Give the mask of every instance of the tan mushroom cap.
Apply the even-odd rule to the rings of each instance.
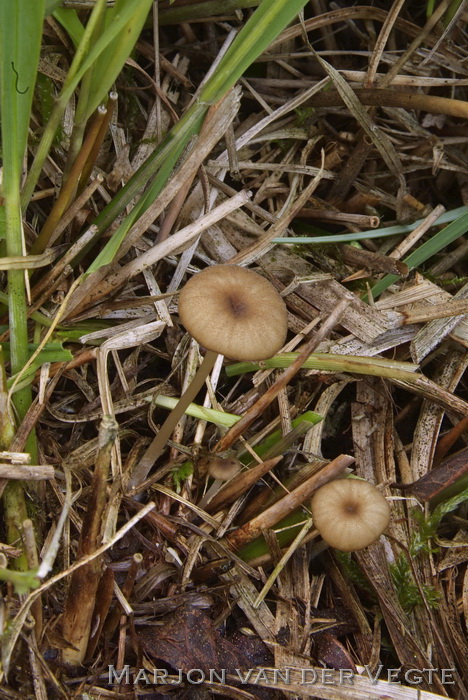
[[[312,498],[311,507],[314,524],[322,537],[331,547],[343,551],[356,551],[364,548],[376,541],[388,526],[391,512],[388,503],[380,491],[367,481],[345,478],[332,481],[319,488]]]
[[[287,311],[284,301],[270,282],[251,270],[233,265],[217,265],[205,269],[190,279],[179,294],[179,313],[181,321],[189,333],[205,348],[224,355],[230,359],[241,360],[259,360],[271,357],[284,345],[287,332]]]
[[[214,456],[207,462],[207,473],[215,479],[226,481],[234,477],[241,469],[241,464],[236,458],[223,458]]]

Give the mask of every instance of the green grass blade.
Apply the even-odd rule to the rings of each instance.
[[[339,243],[350,242],[367,239],[375,239],[394,236],[400,234],[406,234],[412,231],[425,221],[423,219],[419,219],[410,224],[400,224],[382,228],[343,234],[340,233],[320,236],[303,236],[279,237],[272,240],[273,243],[301,245],[310,244]],[[445,212],[434,222],[434,226],[450,222],[468,212],[468,206],[463,206],[458,208]]]
[[[22,163],[26,149],[31,108],[39,58],[44,14],[44,0],[0,0],[0,102],[3,167],[2,195],[4,200],[6,256],[20,256],[24,255],[22,221],[20,199],[20,184]],[[25,274],[23,270],[8,270],[8,287],[11,363],[12,373],[19,371],[28,360],[27,303],[25,289]],[[12,480],[7,485],[3,494],[3,507],[5,515],[6,537],[9,543],[21,541],[21,526],[27,516],[26,502],[21,482]],[[24,387],[14,398],[15,407],[20,420],[24,417],[31,403],[32,396],[30,387]],[[26,449],[31,453],[32,459],[36,460],[36,449],[34,433],[27,440]],[[23,570],[28,567],[24,552],[13,564],[14,568]],[[5,396],[3,402],[4,420],[8,412],[8,403]],[[2,393],[4,388],[4,377],[2,376]],[[9,445],[1,445],[4,450]]]
[[[3,163],[4,167],[3,182],[3,193],[8,194],[19,186],[22,161],[26,148],[30,114],[40,50],[42,25],[44,14],[44,2],[40,0],[0,0],[0,71]]]
[[[41,350],[33,361],[26,370],[21,370],[21,377],[17,382],[18,374],[12,375],[7,381],[7,388],[12,391],[14,395],[20,391],[22,387],[27,387],[34,379],[37,371],[44,363],[61,362],[68,362],[73,359],[73,355],[69,350],[59,347],[60,344],[53,343],[48,347],[47,345]],[[37,344],[29,344],[31,356],[37,348]]]
[[[93,68],[93,75],[89,89],[90,94],[85,119],[89,117],[100,104],[107,93],[110,89],[132,51],[154,0],[117,0],[115,6],[106,13],[106,29],[110,31],[125,9],[126,13],[130,10],[129,19],[114,36],[100,55]]]
[[[155,199],[166,183],[184,148],[192,136],[198,133],[205,113],[209,106],[221,99],[226,92],[233,87],[246,68],[259,56],[306,4],[306,0],[264,0],[237,36],[221,61],[216,71],[209,79],[201,92],[198,101],[192,107],[170,131],[157,150],[141,168],[137,176],[142,178],[142,187],[155,172],[159,172],[145,196],[123,222],[95,261],[91,265],[86,274],[93,272],[103,265],[111,262],[131,226],[146,210]],[[121,191],[118,206],[121,211],[131,198],[125,188],[135,187],[137,181],[134,176]],[[109,226],[108,208],[106,208],[95,223],[103,232],[103,222],[106,217]]]
[[[409,381],[413,381],[422,375],[416,373],[418,366],[408,362],[402,362],[380,358],[333,354],[329,353],[313,353],[303,364],[302,368],[338,372],[347,372],[372,376],[378,376]],[[240,362],[228,365],[225,369],[227,375],[232,376],[261,369],[282,368],[290,367],[297,358],[299,353],[282,353],[261,362]]]
[[[242,76],[245,71],[266,49],[269,45],[294,18],[303,7],[307,4],[307,0],[263,0],[260,5],[247,22],[236,37],[218,66],[216,71],[204,87],[200,95],[200,101],[214,103],[218,101],[235,83]]]
[[[225,428],[231,427],[240,420],[240,416],[219,411],[201,406],[197,404],[190,403],[185,413],[190,416],[200,420],[205,420]],[[156,398],[148,397],[148,402],[154,401],[157,406],[171,410],[177,405],[179,399],[162,395],[158,395]]]
[[[468,212],[465,213],[429,239],[403,260],[411,270],[421,265],[463,235],[468,231]],[[374,299],[376,298],[392,284],[400,278],[395,275],[387,275],[371,289],[371,293]]]
[[[45,129],[32,166],[23,190],[22,201],[24,208],[29,201],[37,182],[53,141],[54,136],[69,100],[85,74],[93,67],[104,52],[120,38],[124,32],[131,32],[134,43],[138,36],[131,28],[132,22],[139,23],[144,12],[148,13],[151,0],[122,0],[119,4],[119,12],[113,12],[112,21],[103,32],[99,39],[90,45],[90,39],[93,35],[95,27],[99,23],[102,10],[105,4],[105,0],[97,0],[74,58],[61,92],[57,99],[55,108]],[[124,56],[119,51],[118,60],[112,61],[112,67],[101,77],[99,92],[94,92],[87,105],[87,114],[91,114],[94,108],[93,104],[97,107],[109,90],[128,56]],[[127,51],[130,44],[126,43]]]
[[[3,158],[3,192],[5,211],[5,228],[7,256],[23,256],[23,235],[20,202],[20,183],[22,163],[26,149],[30,115],[40,51],[44,13],[44,0],[0,0],[0,103],[2,119],[1,125]],[[8,288],[11,341],[11,364],[13,373],[17,372],[28,359],[27,317],[24,270],[9,270],[8,275]],[[29,389],[17,395],[16,404],[21,418],[30,404],[31,395]]]
[[[45,0],[45,9],[44,13],[46,17],[47,16],[53,13],[60,6],[61,2],[61,0]]]
[[[70,350],[64,348],[62,342],[53,341],[46,344],[39,353],[35,362],[36,368],[47,362],[68,362],[73,360],[73,355]],[[2,346],[5,358],[8,362],[10,358],[10,343],[4,342]],[[38,343],[28,343],[28,350],[30,357],[38,348]]]
[[[80,20],[76,11],[70,8],[66,8],[58,7],[54,13],[54,18],[59,22],[69,35],[75,47],[77,47],[82,39],[84,32],[84,28]]]

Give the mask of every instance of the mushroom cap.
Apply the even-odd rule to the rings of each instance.
[[[235,476],[240,470],[242,465],[236,458],[232,457],[223,458],[212,455],[206,465],[207,473],[215,479],[226,481]]]
[[[231,359],[240,360],[261,360],[273,356],[284,344],[287,332],[287,312],[285,303],[271,283],[258,274],[248,269],[232,265],[216,265],[207,268],[191,278],[183,288],[179,296],[179,313],[181,321],[191,336],[207,349],[222,354]]]
[[[358,479],[343,478],[332,481],[319,488],[312,498],[311,507],[314,524],[324,540],[333,548],[343,551],[356,551],[366,547],[378,539],[387,527],[390,521],[390,508],[385,498],[378,489],[368,482]]]

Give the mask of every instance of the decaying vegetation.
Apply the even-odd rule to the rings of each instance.
[[[3,171],[1,204],[3,303],[0,401],[2,522],[0,553],[2,656],[1,698],[112,697],[347,698],[468,698],[467,438],[468,251],[467,4],[459,0],[342,3],[319,0],[114,0],[0,0],[0,59]],[[205,352],[180,324],[176,297],[186,281],[205,267],[227,263],[255,269],[277,289],[288,307],[287,343],[273,359],[236,362],[217,356],[208,381],[162,445],[153,446],[157,431],[194,377]],[[376,543],[352,553],[328,549],[311,520],[310,499],[321,485],[351,473],[377,486],[392,507],[390,526]]]

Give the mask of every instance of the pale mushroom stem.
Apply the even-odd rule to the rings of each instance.
[[[129,489],[133,488],[141,483],[147,476],[150,470],[162,452],[175,427],[189,406],[193,401],[203,386],[206,379],[214,366],[218,353],[208,350],[202,362],[190,384],[168,416],[143,456],[133,473],[128,485]]]
[[[202,498],[197,505],[199,509],[204,509],[206,505],[210,502],[215,495],[226,482],[220,479],[215,479],[205,494]]]

